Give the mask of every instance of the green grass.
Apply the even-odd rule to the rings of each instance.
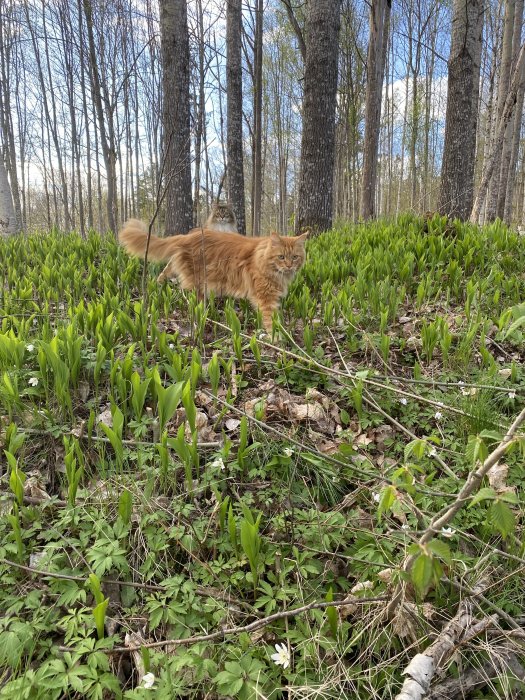
[[[128,257],[110,236],[51,233],[0,241],[3,277],[0,295],[0,514],[0,698],[286,698],[394,697],[403,682],[401,671],[455,612],[461,595],[451,581],[473,587],[482,576],[491,576],[487,598],[513,618],[523,614],[522,521],[523,455],[517,448],[504,457],[509,472],[501,484],[482,483],[484,499],[459,511],[447,532],[438,534],[424,551],[415,543],[432,516],[452,502],[476,462],[491,450],[525,401],[522,305],[525,294],[525,240],[499,223],[481,229],[436,218],[427,223],[405,215],[397,221],[342,228],[308,242],[307,263],[290,288],[273,340],[261,338],[259,319],[247,303],[211,298],[205,306],[172,285],[157,286],[152,265],[145,302],[142,296],[142,262]],[[384,610],[402,576],[408,577],[407,598],[428,608],[414,607],[416,617],[386,622]],[[472,640],[461,649],[463,666],[482,665],[489,655],[491,637]],[[134,645],[196,637],[216,633],[212,640],[125,652],[126,634]],[[311,604],[319,606],[222,637],[223,629],[245,627],[265,616]],[[369,601],[340,608],[326,605],[353,592]],[[284,644],[291,656],[287,669],[274,663],[275,644]],[[420,558],[410,574],[399,573],[408,551]],[[493,689],[475,697],[504,697],[504,679],[496,679]],[[143,673],[155,674],[155,690],[144,688]],[[476,616],[495,612],[482,602]],[[455,658],[448,673],[455,676],[461,667]]]

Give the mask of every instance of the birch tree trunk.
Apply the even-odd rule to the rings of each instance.
[[[505,5],[505,13],[501,61],[499,74],[497,110],[498,118],[497,124],[499,124],[504,107],[508,91],[512,66],[512,42],[514,31],[515,0],[506,0]],[[486,220],[490,222],[494,220],[498,214],[498,201],[500,192],[501,170],[503,161],[502,156],[502,151],[498,150],[494,155],[494,161],[492,175],[489,185],[487,196],[486,209]]]
[[[487,160],[486,166],[472,210],[470,217],[470,222],[477,222],[486,196],[489,183],[494,171],[498,153],[501,149],[505,135],[505,131],[514,113],[519,91],[523,89],[525,85],[525,43],[520,48],[517,64],[514,71],[511,83],[504,106],[502,115],[498,123],[496,137],[490,154]]]
[[[519,146],[519,138],[521,130],[521,123],[523,108],[523,88],[518,93],[516,108],[505,135],[502,156],[497,212],[497,216],[509,223],[511,218],[515,169]],[[514,15],[514,24],[512,40],[512,69],[516,65],[520,44],[524,6],[524,0],[516,0]]]
[[[333,184],[335,136],[336,99],[338,68],[338,42],[340,23],[340,0],[311,0],[308,10],[306,30],[306,54],[303,107],[303,127],[302,131],[298,207],[295,226],[297,232],[306,227],[317,233],[328,229],[332,226],[333,206]]]
[[[14,235],[17,231],[17,227],[15,213],[11,192],[3,157],[0,153],[0,236]]]
[[[451,49],[448,65],[449,69],[445,137],[438,210],[441,214],[466,220],[472,208],[474,175],[478,100],[480,73],[482,31],[483,25],[483,0],[471,0],[466,3],[461,0],[454,0]]]

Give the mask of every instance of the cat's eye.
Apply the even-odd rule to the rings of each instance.
[[[284,260],[285,258],[285,256],[284,255],[280,255],[278,256],[280,260]]]
[[[293,260],[297,260],[299,257],[298,255],[293,255]]]

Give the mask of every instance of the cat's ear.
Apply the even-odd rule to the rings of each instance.
[[[305,242],[307,237],[310,235],[311,231],[309,229],[302,234],[300,235],[295,237],[294,240],[297,242],[299,242],[304,245]]]
[[[270,237],[273,244],[277,244],[280,243],[280,237],[278,233],[274,231],[273,230],[270,234]]]

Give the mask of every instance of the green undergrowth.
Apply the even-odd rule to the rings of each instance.
[[[0,575],[0,698],[365,698],[394,697],[403,680],[401,671],[455,613],[464,588],[488,579],[490,602],[514,619],[523,612],[522,488],[524,479],[521,437],[446,527],[422,547],[416,543],[433,515],[450,507],[468,475],[500,441],[524,402],[525,238],[497,223],[482,229],[436,217],[426,222],[406,215],[395,221],[343,227],[308,242],[306,264],[292,285],[271,339],[261,333],[259,316],[245,302],[210,298],[205,305],[171,285],[158,286],[152,264],[143,296],[142,262],[128,257],[111,236],[50,233],[0,241],[2,284],[0,294]],[[466,643],[447,671],[454,677],[466,666],[482,666],[491,653],[486,637]],[[403,583],[409,605],[388,622],[384,612],[395,588]],[[500,675],[482,697],[502,697],[513,681]],[[262,618],[310,604],[312,609],[260,622]],[[400,570],[408,553],[417,557],[410,573]],[[175,639],[173,645],[144,646]],[[495,614],[485,601],[483,614]]]

